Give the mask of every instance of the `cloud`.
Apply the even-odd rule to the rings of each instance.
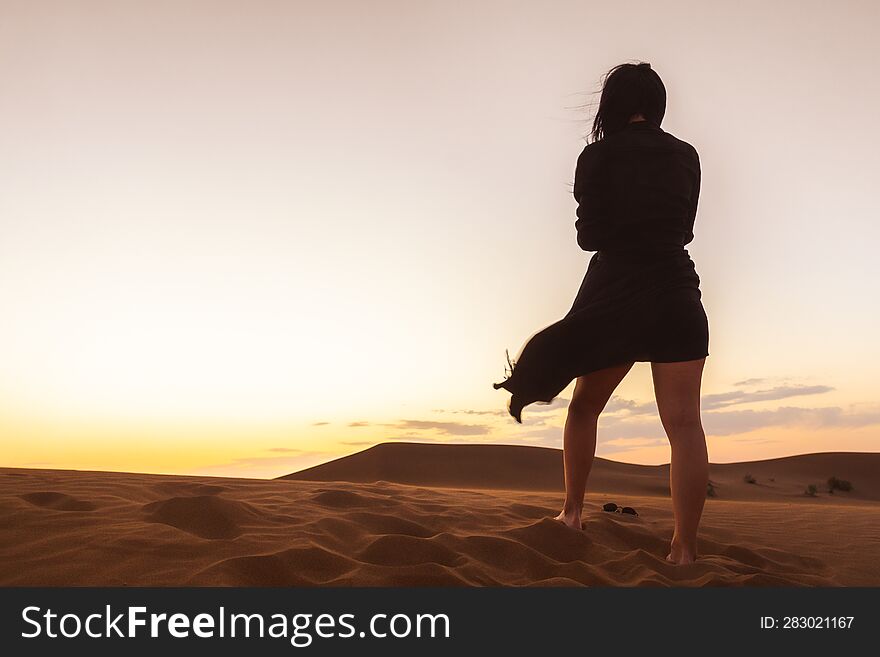
[[[748,403],[777,400],[799,396],[822,394],[834,390],[832,386],[820,385],[805,386],[801,385],[791,385],[787,386],[778,386],[768,389],[748,392],[744,391],[734,391],[705,395],[701,397],[701,408],[708,410]]]
[[[619,439],[634,439],[639,438],[660,439],[665,438],[666,435],[658,416],[643,417],[617,416],[604,416],[600,416],[598,434],[598,442],[604,445],[607,441]]]
[[[406,430],[423,431],[437,431],[447,435],[461,436],[464,435],[484,435],[490,433],[490,427],[482,424],[468,424],[457,422],[449,422],[422,420],[402,420],[394,424],[386,425]]]
[[[602,445],[608,445],[627,448],[637,448],[664,445],[668,442],[660,438],[616,438],[610,440],[604,441]]]
[[[601,442],[603,443],[597,448],[597,455],[607,458],[628,452],[638,450],[662,447],[668,448],[668,441],[664,438],[619,438]]]
[[[408,434],[406,435],[395,435],[389,436],[386,440],[390,442],[420,443],[439,444],[447,445],[450,444],[485,444],[491,441],[483,440],[476,441],[472,438],[467,436],[460,436],[421,434]]]
[[[317,422],[312,423],[312,426],[319,426],[331,424],[329,422],[325,421],[319,421]]]
[[[820,385],[805,386],[801,385],[775,386],[769,389],[754,391],[743,391],[739,390],[705,395],[701,395],[701,407],[704,411],[724,408],[736,405],[777,400],[799,396],[822,394],[834,390],[832,386]],[[604,414],[625,413],[628,417],[640,415],[658,415],[658,410],[656,401],[639,402],[613,395],[606,406]],[[752,379],[748,381],[758,381],[762,379]]]
[[[765,382],[768,379],[762,378],[750,378],[740,381],[736,382],[732,385],[737,386],[747,386],[754,385]]]
[[[448,413],[461,414],[484,415],[502,415],[506,414],[506,410],[485,410],[463,409],[462,410],[456,409],[430,409],[436,413]]]
[[[701,396],[703,424],[708,436],[732,436],[770,427],[804,427],[808,428],[859,427],[880,424],[880,406],[840,408],[835,406],[815,408],[788,406],[764,410],[736,409],[732,407],[748,404],[824,394],[835,389],[827,385],[804,385],[788,382],[758,390],[733,390]],[[598,444],[630,449],[665,444],[667,438],[659,418],[655,399],[642,402],[613,394],[600,418]],[[499,428],[497,421],[489,424],[462,422],[405,419],[392,423],[351,422],[349,426],[384,426],[399,430],[384,440],[457,441],[486,436]],[[525,441],[534,444],[555,447],[561,446],[563,434],[559,411],[570,403],[570,398],[558,397],[549,404],[533,404],[529,406],[522,428],[502,424],[506,440]],[[507,410],[447,409],[433,409],[438,413],[496,416],[503,420],[508,418]],[[767,377],[746,379],[735,383],[739,387],[764,383],[771,380]],[[776,382],[784,380],[776,376]]]
[[[809,408],[785,406],[770,410],[744,410],[721,412],[711,412],[703,415],[706,432],[717,436],[744,433],[758,429],[773,426],[820,428],[855,428],[880,424],[880,406],[870,407],[866,410],[846,410],[840,407],[829,407]]]
[[[741,443],[746,443],[752,445],[757,445],[772,444],[781,443],[784,441],[777,439],[771,439],[760,436],[753,437],[741,437],[736,439],[736,442]]]
[[[407,437],[419,437],[421,432],[439,432],[445,435],[451,436],[484,435],[490,433],[491,429],[487,424],[469,424],[461,422],[405,419],[390,423],[372,423],[364,421],[349,422],[347,426],[352,427],[365,427],[370,426],[389,427],[400,430],[408,431]]]
[[[560,427],[549,427],[529,429],[513,436],[505,437],[509,440],[527,441],[527,444],[550,447],[562,447],[563,431]]]
[[[567,407],[570,402],[570,398],[558,397],[548,404],[538,402],[528,408],[532,414],[537,413],[546,413],[553,412],[561,408]]]
[[[267,450],[271,452],[288,453],[302,453],[304,450],[296,448],[282,447],[275,447]]]
[[[627,411],[632,412],[640,406],[636,401],[624,398],[617,395],[612,395],[607,404],[603,412],[606,413],[614,413],[622,411]]]
[[[287,454],[276,456],[260,456],[236,458],[228,462],[204,466],[196,469],[195,473],[217,476],[248,477],[275,477],[306,468],[329,459],[339,457],[335,453],[320,451],[307,451],[301,450],[296,454]]]
[[[650,414],[657,415],[657,406],[655,401],[651,400],[647,402],[638,402],[620,397],[616,395],[612,395],[602,414],[610,414],[626,412],[628,416],[643,415]]]
[[[742,409],[738,410],[714,410],[701,413],[706,434],[710,436],[731,436],[770,427],[803,427],[813,429],[838,428],[855,428],[880,424],[880,405],[854,406],[846,408],[833,406],[814,408],[787,406],[765,410]],[[666,436],[658,417],[646,418],[628,416],[602,415],[600,419],[598,438],[601,445],[620,439],[634,439],[639,438],[660,439]]]
[[[556,397],[553,401],[548,404],[537,402],[528,407],[530,414],[554,412],[561,408],[567,407],[571,398],[561,397]],[[508,417],[509,415],[506,408],[487,410],[463,409],[432,409],[432,412],[439,413],[443,413],[473,415],[492,415],[502,417]]]

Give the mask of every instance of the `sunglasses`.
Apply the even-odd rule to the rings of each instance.
[[[636,510],[629,506],[621,507],[614,503],[607,503],[603,506],[603,510],[607,512],[613,512],[632,515],[638,516]]]

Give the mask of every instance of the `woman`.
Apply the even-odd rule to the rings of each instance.
[[[685,245],[692,241],[701,177],[699,156],[694,147],[659,128],[666,109],[666,87],[649,63],[617,65],[606,74],[591,139],[580,155],[575,169],[574,196],[578,204],[576,226],[578,246],[594,253],[572,307],[564,318],[533,335],[525,344],[504,382],[492,384],[512,393],[507,410],[520,423],[522,409],[533,402],[550,403],[573,379],[577,379],[564,428],[564,468],[566,495],[563,510],[556,519],[579,530],[586,484],[594,457],[598,418],[613,392],[635,362],[650,362],[659,415],[671,445],[670,485],[675,523],[668,560],[677,564],[692,563],[697,557],[696,538],[708,482],[708,456],[700,415],[701,374],[708,351],[708,321],[701,301],[700,280]]]

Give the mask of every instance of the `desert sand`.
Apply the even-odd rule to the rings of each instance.
[[[597,459],[590,481],[581,533],[553,521],[563,500],[562,451],[535,447],[389,443],[279,479],[266,480],[59,470],[0,469],[0,585],[44,585],[169,586],[192,585],[301,586],[879,586],[880,575],[880,454],[822,453],[749,463],[712,465],[711,478],[717,496],[707,498],[697,564],[676,567],[664,561],[672,528],[667,466],[639,466]],[[829,494],[825,482],[831,475],[853,482],[853,491]],[[608,500],[638,509],[638,517],[601,511]],[[803,494],[811,482],[819,488],[815,498]]]

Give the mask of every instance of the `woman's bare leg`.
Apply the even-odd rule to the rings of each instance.
[[[708,476],[708,458],[706,442],[700,415],[700,387],[705,358],[697,360],[672,363],[652,363],[652,375],[660,418],[671,445],[670,485],[674,515],[674,531],[668,560],[678,564],[692,563],[697,558],[697,532],[707,492]]]
[[[569,407],[564,429],[564,470],[566,494],[563,510],[555,519],[574,529],[581,529],[581,516],[586,485],[595,454],[598,418],[615,389],[634,364],[630,363],[597,371],[577,378],[574,392]]]

